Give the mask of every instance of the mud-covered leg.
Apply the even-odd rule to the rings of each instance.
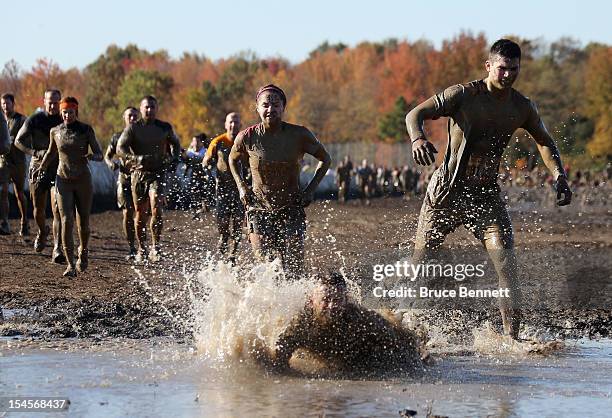
[[[51,204],[53,216],[53,223],[52,225],[54,246],[52,256],[52,262],[60,264],[66,260],[63,260],[64,256],[63,255],[62,244],[63,240],[62,235],[62,218],[59,209],[57,201],[58,194],[57,191],[57,186],[53,186],[51,189]]]
[[[74,253],[73,231],[74,221],[74,207],[75,201],[73,192],[68,185],[64,185],[61,181],[52,190],[56,195],[54,199],[61,219],[60,225],[62,230],[61,235],[63,242],[63,248],[65,257],[68,265],[63,275],[69,277],[76,277],[76,267]]]

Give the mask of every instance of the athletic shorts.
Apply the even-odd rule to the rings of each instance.
[[[240,200],[239,193],[235,185],[225,185],[221,182],[218,181],[216,191],[216,211],[217,217],[224,218],[224,217],[243,218],[245,213],[243,204]]]
[[[34,179],[34,170],[39,166],[33,166],[31,163],[29,171],[29,175],[30,193],[36,194],[40,192],[49,191],[55,184],[57,169],[57,165],[48,168],[46,171],[42,172],[40,176]]]
[[[428,248],[435,249],[439,248],[447,235],[462,225],[472,233],[477,240],[484,241],[493,237],[501,241],[505,248],[511,248],[513,244],[513,233],[512,226],[505,202],[499,196],[499,187],[464,189],[452,193],[442,206],[433,204],[430,192],[435,187],[430,184],[421,209],[417,229],[415,244],[415,248]]]
[[[155,192],[160,197],[164,195],[165,185],[165,171],[153,172],[137,171],[132,172],[131,177],[132,196],[135,203],[140,203],[148,199],[151,191]]]
[[[130,175],[120,173],[117,182],[117,204],[120,209],[134,209],[131,184],[131,179]]]
[[[277,211],[250,209],[247,213],[247,217],[249,233],[253,233],[264,237],[269,240],[277,240],[284,243],[287,238],[299,237],[304,240],[306,229],[306,218],[304,208],[300,206],[290,206]]]
[[[0,184],[8,183],[12,182],[19,185],[24,186],[26,170],[26,164],[15,164],[9,161],[4,161],[0,162]]]

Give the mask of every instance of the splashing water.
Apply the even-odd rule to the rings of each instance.
[[[518,341],[513,339],[507,335],[502,335],[496,332],[488,322],[482,326],[473,330],[474,340],[474,350],[482,354],[523,356],[532,354],[545,355],[549,355],[564,349],[565,345],[559,341],[542,341],[530,340]]]
[[[288,326],[295,315],[301,311],[315,285],[315,281],[308,278],[290,282],[285,280],[282,272],[281,263],[278,259],[270,263],[258,264],[245,274],[238,275],[238,271],[225,263],[210,263],[192,278],[194,287],[203,291],[191,291],[192,314],[194,319],[193,332],[196,345],[199,352],[212,360],[221,362],[248,359],[249,355],[255,347],[263,345],[268,348],[274,348],[279,337]]]

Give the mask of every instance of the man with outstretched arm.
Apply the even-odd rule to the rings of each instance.
[[[445,237],[459,225],[464,225],[482,242],[489,254],[499,277],[499,286],[510,289],[510,298],[499,299],[504,333],[519,338],[521,293],[518,281],[512,226],[505,204],[499,195],[500,191],[497,181],[500,160],[507,145],[516,130],[522,127],[533,137],[545,164],[554,176],[560,206],[569,204],[572,196],[557,148],[541,119],[535,104],[512,87],[519,73],[521,60],[520,46],[511,40],[500,39],[492,45],[485,67],[488,73],[486,78],[468,83],[452,86],[415,107],[406,117],[407,130],[411,139],[413,156],[416,163],[425,166],[434,163],[437,151],[422,129],[424,120],[448,117],[448,144],[443,161],[432,177],[420,212],[415,241],[414,265],[419,263],[440,247]]]

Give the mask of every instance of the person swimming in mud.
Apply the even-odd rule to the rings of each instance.
[[[229,261],[234,264],[238,247],[241,239],[244,216],[244,210],[237,187],[228,164],[229,155],[235,139],[240,131],[241,122],[240,115],[236,112],[232,112],[226,115],[225,126],[226,132],[214,138],[211,142],[202,161],[202,167],[214,163],[216,167],[216,212],[217,224],[220,237],[218,250],[224,256],[229,250]],[[231,238],[231,249],[229,247]]]
[[[341,274],[334,273],[322,277],[302,312],[296,316],[288,327],[280,336],[274,350],[259,347],[255,352],[255,359],[265,366],[279,372],[291,370],[290,359],[297,350],[304,350],[323,361],[328,368],[343,374],[354,375],[375,375],[412,373],[422,369],[423,365],[420,342],[415,333],[373,311],[349,302],[346,283]]]
[[[331,159],[325,148],[307,127],[288,123],[282,120],[287,103],[285,93],[277,86],[271,84],[259,88],[256,97],[256,110],[262,122],[240,132],[234,142],[229,158],[230,169],[237,185],[240,197],[247,210],[247,221],[250,241],[257,259],[261,261],[272,258],[276,254],[280,255],[286,277],[292,279],[298,277],[304,271],[304,243],[306,227],[306,220],[304,208],[312,202],[316,188],[330,167]],[[319,160],[314,176],[306,188],[301,191],[299,182],[300,162],[305,154],[310,154]],[[250,190],[243,177],[239,162],[249,165],[252,174],[253,186]]]
[[[500,190],[497,180],[501,157],[516,129],[523,128],[532,135],[547,168],[551,171],[556,182],[558,206],[570,204],[572,195],[557,147],[541,119],[535,104],[512,87],[518,76],[520,68],[521,52],[519,45],[510,40],[500,39],[493,44],[486,62],[487,78],[450,87],[415,107],[406,116],[407,130],[412,142],[413,157],[417,164],[427,166],[434,163],[436,150],[424,132],[423,121],[448,116],[448,143],[443,162],[433,174],[420,212],[415,241],[413,264],[419,264],[431,256],[442,244],[446,236],[459,226],[464,224],[486,248],[499,276],[499,286],[510,290],[510,298],[499,299],[504,333],[518,339],[521,318],[520,311],[521,295],[517,274],[512,225],[505,203],[500,197]]]
[[[93,198],[93,186],[91,174],[88,165],[88,161],[103,161],[103,154],[92,127],[78,120],[78,102],[76,98],[68,96],[60,101],[60,109],[63,123],[50,130],[50,142],[49,147],[34,175],[39,176],[38,171],[43,172],[55,161],[59,160],[56,182],[56,197],[61,219],[64,254],[68,265],[63,275],[67,277],[76,277],[77,271],[84,272],[88,266],[88,246],[90,235],[89,220]],[[73,231],[76,213],[76,217],[80,244],[78,251],[78,259],[75,264]]]

